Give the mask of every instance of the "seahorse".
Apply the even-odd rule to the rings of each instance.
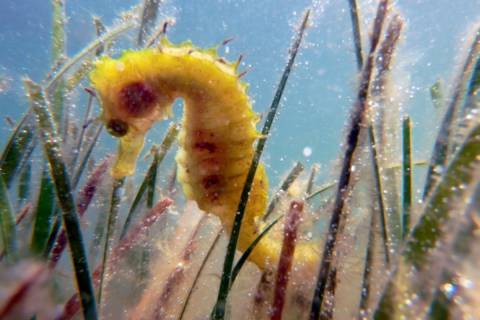
[[[178,178],[187,199],[196,201],[200,209],[218,216],[227,232],[231,230],[241,191],[254,154],[254,143],[260,136],[255,127],[259,118],[253,110],[247,91],[247,85],[241,81],[237,63],[228,62],[218,56],[216,49],[200,49],[188,42],[174,46],[165,38],[157,48],[124,52],[119,59],[104,57],[97,61],[90,79],[100,98],[102,110],[101,118],[110,134],[119,138],[118,156],[112,171],[113,177],[120,178],[134,173],[137,159],[143,147],[145,136],[154,123],[170,117],[173,102],[179,98],[183,99],[184,109],[179,142],[179,150],[176,156],[178,167]],[[238,246],[244,252],[265,226],[261,219],[268,200],[268,181],[263,163],[257,170],[247,205]],[[249,259],[263,269],[268,261],[273,264],[278,260],[282,242],[267,236],[260,241]],[[308,244],[298,246],[295,255],[296,261],[311,262],[318,260],[318,255]]]

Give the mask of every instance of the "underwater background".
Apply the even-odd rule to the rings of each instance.
[[[0,228],[0,319],[101,319],[414,319],[480,319],[480,277],[477,272],[480,261],[480,163],[480,0],[317,0],[311,1],[141,0],[2,0],[0,10],[0,151]],[[108,174],[117,150],[117,139],[102,129],[100,102],[84,69],[92,70],[99,48],[116,59],[126,50],[136,50],[142,11],[147,3],[160,3],[157,17],[146,35],[163,30],[174,45],[190,40],[196,48],[215,48],[219,56],[234,62],[241,56],[238,77],[248,85],[247,93],[259,118],[258,131],[270,119],[274,96],[281,97],[271,132],[262,141],[268,141],[261,157],[269,179],[267,214],[257,213],[256,238],[251,248],[262,245],[262,239],[274,239],[278,253],[263,266],[255,263],[247,251],[238,251],[221,217],[201,212],[176,181],[177,137],[183,109],[179,100],[174,107],[172,120],[157,122],[149,132],[133,177],[117,179]],[[370,72],[367,62],[375,34],[373,26],[385,19],[378,47],[392,50],[372,52],[374,64]],[[56,135],[46,120],[59,104],[64,106],[63,121]],[[52,48],[52,38],[65,31],[64,57]],[[449,139],[442,140],[443,127],[450,109],[455,108]],[[360,39],[352,31],[352,4],[358,4]],[[295,60],[282,96],[279,83],[288,62]],[[100,36],[106,39],[69,66],[69,62]],[[294,255],[306,247],[316,255],[312,265]],[[363,66],[357,66],[355,40],[362,42]],[[59,31],[54,14],[65,18],[65,29]],[[440,145],[446,147],[444,160],[433,150]],[[364,100],[362,90],[367,73],[369,86]],[[360,124],[354,144],[351,138],[356,124]],[[233,265],[232,274],[227,269],[229,254]],[[247,178],[243,191],[250,188]]]

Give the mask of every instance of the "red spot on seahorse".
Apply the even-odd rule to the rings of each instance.
[[[205,150],[209,152],[210,153],[212,153],[216,151],[217,147],[214,143],[203,141],[195,143],[194,148],[200,150]]]
[[[220,179],[221,180],[219,175],[210,175],[208,176],[207,176],[202,179],[202,183],[205,189],[208,189],[218,185],[220,183]]]
[[[120,91],[119,97],[122,105],[128,113],[130,115],[136,117],[141,116],[150,111],[154,105],[156,100],[156,97],[153,89],[143,82],[134,82],[123,87]]]

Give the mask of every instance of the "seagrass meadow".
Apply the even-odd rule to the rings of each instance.
[[[0,5],[0,104],[3,115],[0,138],[0,319],[276,319],[480,319],[480,5],[480,1],[332,0],[299,1],[63,0],[20,2],[8,0]]]

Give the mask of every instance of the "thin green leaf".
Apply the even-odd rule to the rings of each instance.
[[[172,123],[167,130],[167,132],[159,148],[155,151],[153,160],[144,179],[141,184],[130,208],[122,230],[120,238],[123,238],[127,233],[130,225],[134,217],[134,215],[146,191],[147,191],[147,204],[149,208],[153,205],[157,171],[159,166],[178,135],[179,129],[178,125]]]
[[[158,26],[156,31],[154,31],[150,37],[145,43],[144,48],[149,48],[153,46],[160,38],[166,35],[167,28],[169,25],[173,25],[175,21],[170,19],[166,19]]]
[[[289,188],[298,177],[304,169],[303,163],[296,162],[288,174],[282,182],[278,190],[274,195],[271,200],[267,208],[266,212],[262,218],[263,221],[266,221],[275,208],[282,196]]]
[[[457,150],[459,143],[465,139],[465,136],[474,125],[479,122],[477,116],[480,111],[480,63],[480,48],[479,50],[477,60],[470,79],[462,108],[457,120],[452,147],[450,148],[453,152]],[[480,29],[478,31],[480,34]]]
[[[306,196],[305,200],[308,201],[309,201],[316,197],[333,188],[336,184],[337,183],[328,183],[324,185],[315,190],[308,195]]]
[[[96,143],[101,133],[103,128],[103,124],[99,124],[96,128],[92,129],[93,133],[93,138],[92,136],[91,140],[88,145],[85,146],[86,150],[84,151],[78,166],[77,167],[74,172],[74,174],[72,180],[72,185],[75,189],[76,188],[78,184],[83,173],[87,163],[90,158],[91,154]],[[82,150],[77,151],[81,153]]]
[[[22,207],[27,200],[28,200],[30,196],[31,180],[32,165],[31,160],[27,161],[23,168],[21,169],[17,189],[18,207]]]
[[[410,117],[407,116],[403,122],[403,163],[402,167],[403,177],[403,194],[402,199],[403,203],[402,208],[403,212],[402,223],[403,227],[402,234],[402,238],[405,239],[406,235],[408,235],[410,231],[410,226],[413,194],[412,189],[413,183],[413,179],[412,152],[412,127]]]
[[[385,163],[379,161],[388,162],[388,154],[393,154],[400,141],[397,137],[396,130],[392,128],[396,123],[396,121],[388,118],[387,113],[391,112],[392,102],[390,96],[390,92],[386,89],[393,84],[391,72],[392,68],[392,63],[400,38],[404,24],[403,20],[399,15],[394,13],[390,19],[386,29],[384,38],[376,54],[376,66],[377,72],[371,87],[372,104],[378,104],[378,108],[374,111],[377,115],[375,121],[372,120],[371,126],[375,129],[375,148],[378,155],[372,158],[372,165],[381,168],[382,180],[392,182],[387,184],[382,185],[380,179],[376,179],[377,189],[381,194],[383,201],[383,208],[380,208],[382,216],[382,229],[389,232],[384,234],[384,240],[388,236],[388,245],[392,250],[396,250],[401,243],[401,204],[398,187],[396,183],[398,177],[394,170],[386,170]],[[383,228],[384,221],[386,227]]]
[[[45,75],[44,80],[45,81],[50,81],[55,74],[62,66],[66,61],[68,59],[64,56],[60,56],[57,60],[54,60],[47,74]]]
[[[474,65],[480,55],[480,29],[479,29],[472,44],[466,60],[456,83],[452,99],[449,104],[441,124],[440,129],[435,142],[427,174],[425,186],[423,194],[423,198],[426,199],[436,183],[440,174],[448,163],[449,154],[449,148],[451,144],[452,129],[458,113],[460,104],[465,95],[467,83],[471,76]]]
[[[102,21],[99,17],[94,16],[93,19],[93,23],[95,27],[97,37],[99,37],[106,33],[106,28]],[[100,45],[95,52],[95,54],[97,57],[102,55],[105,49],[105,47],[104,45]]]
[[[178,163],[174,162],[173,166],[169,175],[167,186],[168,195],[171,197],[173,197],[176,191],[177,171],[178,169],[177,164]]]
[[[65,26],[66,22],[65,11],[65,4],[64,0],[52,0],[52,8],[53,6],[52,15],[52,60],[55,62],[61,57],[65,55]]]
[[[412,159],[412,166],[416,166],[421,167],[426,166],[428,165],[428,161],[424,160],[419,160],[413,161]],[[386,166],[386,169],[401,169],[403,165],[403,162],[397,164],[395,164],[388,166]]]
[[[473,109],[479,108],[478,103],[478,97],[480,86],[480,56],[478,56],[476,63],[471,76],[467,91],[467,97],[464,104],[463,109],[463,116],[467,115]],[[480,29],[476,32],[480,33]]]
[[[185,299],[185,301],[182,307],[182,312],[181,310],[180,315],[178,318],[179,320],[183,320],[184,315],[186,310],[189,305],[192,294],[204,269],[207,264],[212,253],[221,239],[221,229],[216,229],[218,230],[216,234],[215,238],[212,243],[200,266],[193,282]]]
[[[93,92],[89,91],[89,89],[86,89],[88,96],[87,104],[85,109],[84,117],[82,122],[79,136],[75,147],[72,161],[70,166],[71,168],[75,168],[77,161],[82,149],[82,147],[84,140],[85,134],[90,117],[93,104],[93,101],[95,97]]]
[[[245,263],[248,259],[250,255],[253,251],[257,245],[268,233],[284,216],[283,214],[282,214],[274,220],[268,225],[262,231],[254,240],[242,254],[232,270],[232,275],[231,286],[233,286],[235,280],[242,268]]]
[[[19,169],[24,162],[28,160],[33,150],[35,143],[35,129],[30,111],[28,111],[22,118],[11,135],[8,141],[0,159],[0,171],[7,188],[9,188]]]
[[[450,319],[449,312],[449,307],[451,303],[451,302],[446,295],[442,290],[437,290],[434,297],[432,304],[429,309],[428,318],[428,319],[435,320],[448,320]]]
[[[32,108],[35,113],[44,149],[50,165],[50,171],[54,184],[58,203],[62,211],[63,224],[66,231],[74,268],[78,292],[81,298],[84,317],[87,319],[97,319],[96,305],[91,276],[82,234],[74,201],[66,166],[60,151],[59,139],[54,127],[51,116],[41,87],[30,80],[26,80],[25,83]]]
[[[157,167],[157,162],[155,156],[148,170],[146,175],[139,188],[130,208],[122,230],[120,238],[123,238],[126,234],[131,223],[134,217],[136,210],[140,204],[146,191],[147,191],[149,185],[149,181],[153,181],[152,176],[156,175]]]
[[[355,49],[355,53],[357,64],[358,70],[361,70],[363,66],[363,56],[362,51],[361,32],[360,26],[359,11],[358,6],[356,0],[349,0],[350,15],[352,22],[352,27]]]
[[[97,259],[98,254],[101,250],[101,244],[104,243],[104,239],[108,216],[107,214],[102,214],[97,217],[97,220],[93,229],[93,238],[89,246],[89,258],[92,265]],[[108,201],[101,201],[99,208],[100,212],[108,212],[109,208]]]
[[[70,92],[75,89],[80,82],[85,78],[94,67],[93,59],[88,59],[84,61],[83,61],[77,69],[73,72],[71,76],[68,77],[65,82],[65,86],[66,86],[65,90],[66,92]]]
[[[109,214],[107,225],[106,235],[104,248],[102,261],[101,263],[102,267],[100,275],[100,282],[98,290],[98,305],[100,310],[102,303],[102,295],[104,287],[103,282],[104,284],[105,273],[109,260],[109,254],[112,247],[113,236],[118,218],[119,206],[121,201],[121,197],[120,193],[124,183],[125,178],[116,179],[113,183],[113,188],[111,198]]]
[[[388,219],[386,209],[384,197],[384,190],[380,172],[377,148],[373,128],[370,124],[368,127],[369,147],[371,155],[375,189],[380,216],[381,225],[382,237],[384,248],[385,260],[388,266],[390,263],[390,243],[391,241],[389,229],[387,223]]]
[[[52,15],[52,60],[55,64],[56,61],[62,60],[66,53],[66,49],[65,48],[66,44],[65,27],[66,23],[65,8],[65,0],[52,0],[52,8],[53,6]],[[64,103],[64,91],[65,85],[64,81],[60,81],[56,88],[52,93],[51,110],[55,124],[59,130],[62,128],[63,111]]]
[[[158,15],[159,5],[163,2],[160,0],[144,0],[142,11],[142,15],[141,22],[137,39],[138,46],[143,46],[145,39],[149,35],[152,28],[155,24]]]
[[[40,184],[40,191],[38,195],[36,207],[34,213],[34,222],[30,244],[30,248],[33,254],[40,255],[45,252],[54,221],[56,211],[54,186],[49,173],[48,163],[45,163],[42,172]]]
[[[450,284],[454,287],[459,285],[458,277],[455,272],[461,264],[469,259],[474,247],[478,240],[478,233],[479,229],[478,220],[480,217],[480,184],[477,184],[472,196],[472,200],[465,213],[465,219],[460,218],[460,224],[451,248],[447,252],[452,261],[448,261],[453,265],[447,265],[440,278],[438,284],[435,294],[432,295],[428,312],[429,314],[429,319],[446,319],[449,314],[449,309],[453,302],[458,299],[455,293],[447,297],[445,291],[442,287],[446,284]]]
[[[314,164],[311,168],[310,174],[308,179],[306,188],[305,193],[306,195],[310,195],[312,193],[313,187],[315,183],[316,176],[318,172],[319,168],[318,165]]]
[[[16,228],[15,219],[12,211],[12,207],[10,202],[8,192],[4,181],[0,178],[0,226],[1,238],[3,246],[3,250],[5,257],[8,262],[12,262],[15,260],[16,248]]]
[[[307,25],[310,12],[308,9],[303,18],[302,23],[290,52],[289,59],[284,71],[265,121],[262,133],[263,138],[258,141],[249,171],[241,194],[240,199],[227,248],[224,263],[221,281],[216,304],[212,312],[211,318],[217,320],[224,319],[227,298],[231,283],[232,270],[234,258],[243,218],[256,171],[274,119],[284,90],[291,71]]]
[[[368,312],[368,306],[370,298],[371,288],[371,275],[372,271],[374,249],[375,243],[375,210],[371,210],[370,222],[369,226],[368,235],[368,240],[366,248],[365,264],[363,272],[362,285],[361,295],[360,300],[360,312],[359,319],[365,318],[364,313]]]
[[[60,210],[57,210],[53,218],[54,219],[53,224],[50,231],[45,249],[43,253],[43,257],[47,259],[50,255],[58,238],[58,235],[61,229],[62,223],[61,213]]]
[[[155,164],[151,174],[149,175],[147,174],[148,178],[147,185],[147,201],[146,199],[147,208],[152,208],[154,202],[156,190],[157,177],[158,165],[158,160],[154,159]]]
[[[167,132],[160,146],[159,150],[156,151],[154,155],[154,160],[148,173],[146,178],[148,178],[147,183],[148,188],[147,193],[147,207],[152,209],[155,199],[156,188],[157,178],[157,173],[159,165],[161,164],[165,156],[168,151],[172,146],[178,135],[179,131],[179,126],[175,124],[171,124],[167,130]]]
[[[444,104],[444,97],[442,81],[438,80],[431,86],[430,91],[430,96],[435,109],[439,110],[443,110]]]

